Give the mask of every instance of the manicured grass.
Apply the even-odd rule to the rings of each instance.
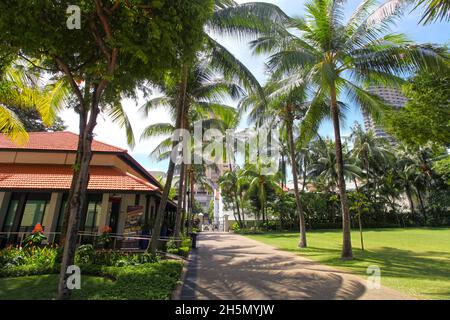
[[[0,300],[21,300],[25,299],[30,300],[50,300],[55,298],[56,294],[56,290],[58,283],[58,275],[54,274],[49,275],[45,275],[29,276],[13,278],[0,278]],[[91,297],[95,297],[95,292],[106,290],[113,285],[112,281],[101,277],[91,276],[82,276],[81,290],[73,290],[73,299],[88,299]]]
[[[373,265],[379,266],[381,270],[381,284],[396,289],[401,292],[423,299],[450,299],[450,228],[415,228],[413,229],[373,229],[364,231],[365,252],[360,250],[359,231],[352,232],[352,242],[354,250],[354,260],[344,261],[340,259],[340,252],[342,240],[341,230],[320,230],[312,231],[307,234],[308,248],[304,249],[297,248],[298,240],[298,233],[271,233],[248,235],[248,237],[279,248],[283,250],[291,251],[324,264],[350,271],[355,274],[367,277],[366,271],[368,266]]]
[[[182,266],[180,262],[176,261],[164,261],[157,263],[145,264],[136,266],[116,267],[81,267],[82,278],[81,279],[81,289],[72,291],[73,295],[73,299],[105,299],[109,300],[120,299],[170,299],[172,293],[180,276]],[[0,278],[0,300],[11,299],[55,299],[58,280],[58,275],[54,274],[48,274],[46,275],[40,275],[9,278]]]

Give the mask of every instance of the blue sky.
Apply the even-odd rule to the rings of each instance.
[[[421,15],[421,10],[419,9],[411,13],[407,13],[397,24],[391,31],[404,33],[412,40],[419,43],[425,43],[448,44],[450,41],[449,23],[435,23],[427,26],[417,25]],[[265,82],[264,69],[264,57],[256,57],[252,55],[247,45],[248,41],[238,40],[230,38],[218,38],[226,47],[250,69],[261,83]],[[152,123],[169,121],[169,117],[163,110],[159,110],[146,119],[137,111],[137,107],[145,102],[142,98],[138,102],[126,100],[123,101],[124,106],[135,128],[135,134],[138,138],[144,127]],[[148,158],[148,154],[159,143],[158,139],[147,141],[139,141],[139,138],[135,148],[129,152],[147,169],[167,171],[167,162],[157,163],[153,160]],[[95,131],[97,139],[120,147],[130,149],[127,146],[124,134],[116,125],[112,124],[106,119],[100,119],[97,127]],[[304,13],[303,8],[304,0],[279,0],[267,1],[261,1],[276,4],[290,16],[300,16]],[[342,127],[342,134],[347,135],[351,127],[355,121],[362,122],[362,117],[358,109],[353,105],[347,114],[347,121]],[[62,116],[68,125],[70,131],[78,132],[77,121],[72,111],[68,110],[63,112]],[[327,136],[333,136],[333,132],[331,123],[325,121],[320,128],[320,134]],[[360,3],[360,0],[351,0],[347,1],[346,10],[347,15],[351,14],[356,6]],[[245,118],[240,126],[246,126]],[[240,3],[249,2],[249,1],[236,0]]]

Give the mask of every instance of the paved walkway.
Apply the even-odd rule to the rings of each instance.
[[[196,299],[296,299],[411,299],[391,289],[383,287],[379,289],[367,289],[365,279],[322,265],[292,253],[282,251],[270,246],[242,236],[230,233],[206,232],[199,234],[197,247],[191,254],[185,279],[178,298],[187,300]]]

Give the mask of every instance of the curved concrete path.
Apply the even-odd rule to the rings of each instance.
[[[367,289],[365,279],[331,268],[289,252],[285,252],[270,246],[242,236],[230,233],[204,232],[199,235],[198,242],[190,257],[183,284],[177,298],[185,300],[206,299],[218,300],[241,299],[249,300],[254,299],[280,299],[285,300],[318,299],[412,299],[389,288]]]

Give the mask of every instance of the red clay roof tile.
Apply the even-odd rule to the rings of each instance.
[[[66,190],[70,188],[72,176],[72,170],[70,166],[58,165],[39,165],[17,164],[0,164],[0,189],[15,190]],[[159,190],[156,186],[128,173],[120,171],[113,167],[95,166],[91,166],[88,190],[117,191],[150,191]]]
[[[0,133],[0,149],[13,149],[36,150],[46,150],[69,151],[76,151],[78,143],[78,135],[74,133],[66,131],[60,132],[30,132],[28,142],[24,145],[16,145],[4,135]],[[96,152],[115,152],[126,153],[127,151],[108,144],[93,140],[92,146],[92,150]]]

